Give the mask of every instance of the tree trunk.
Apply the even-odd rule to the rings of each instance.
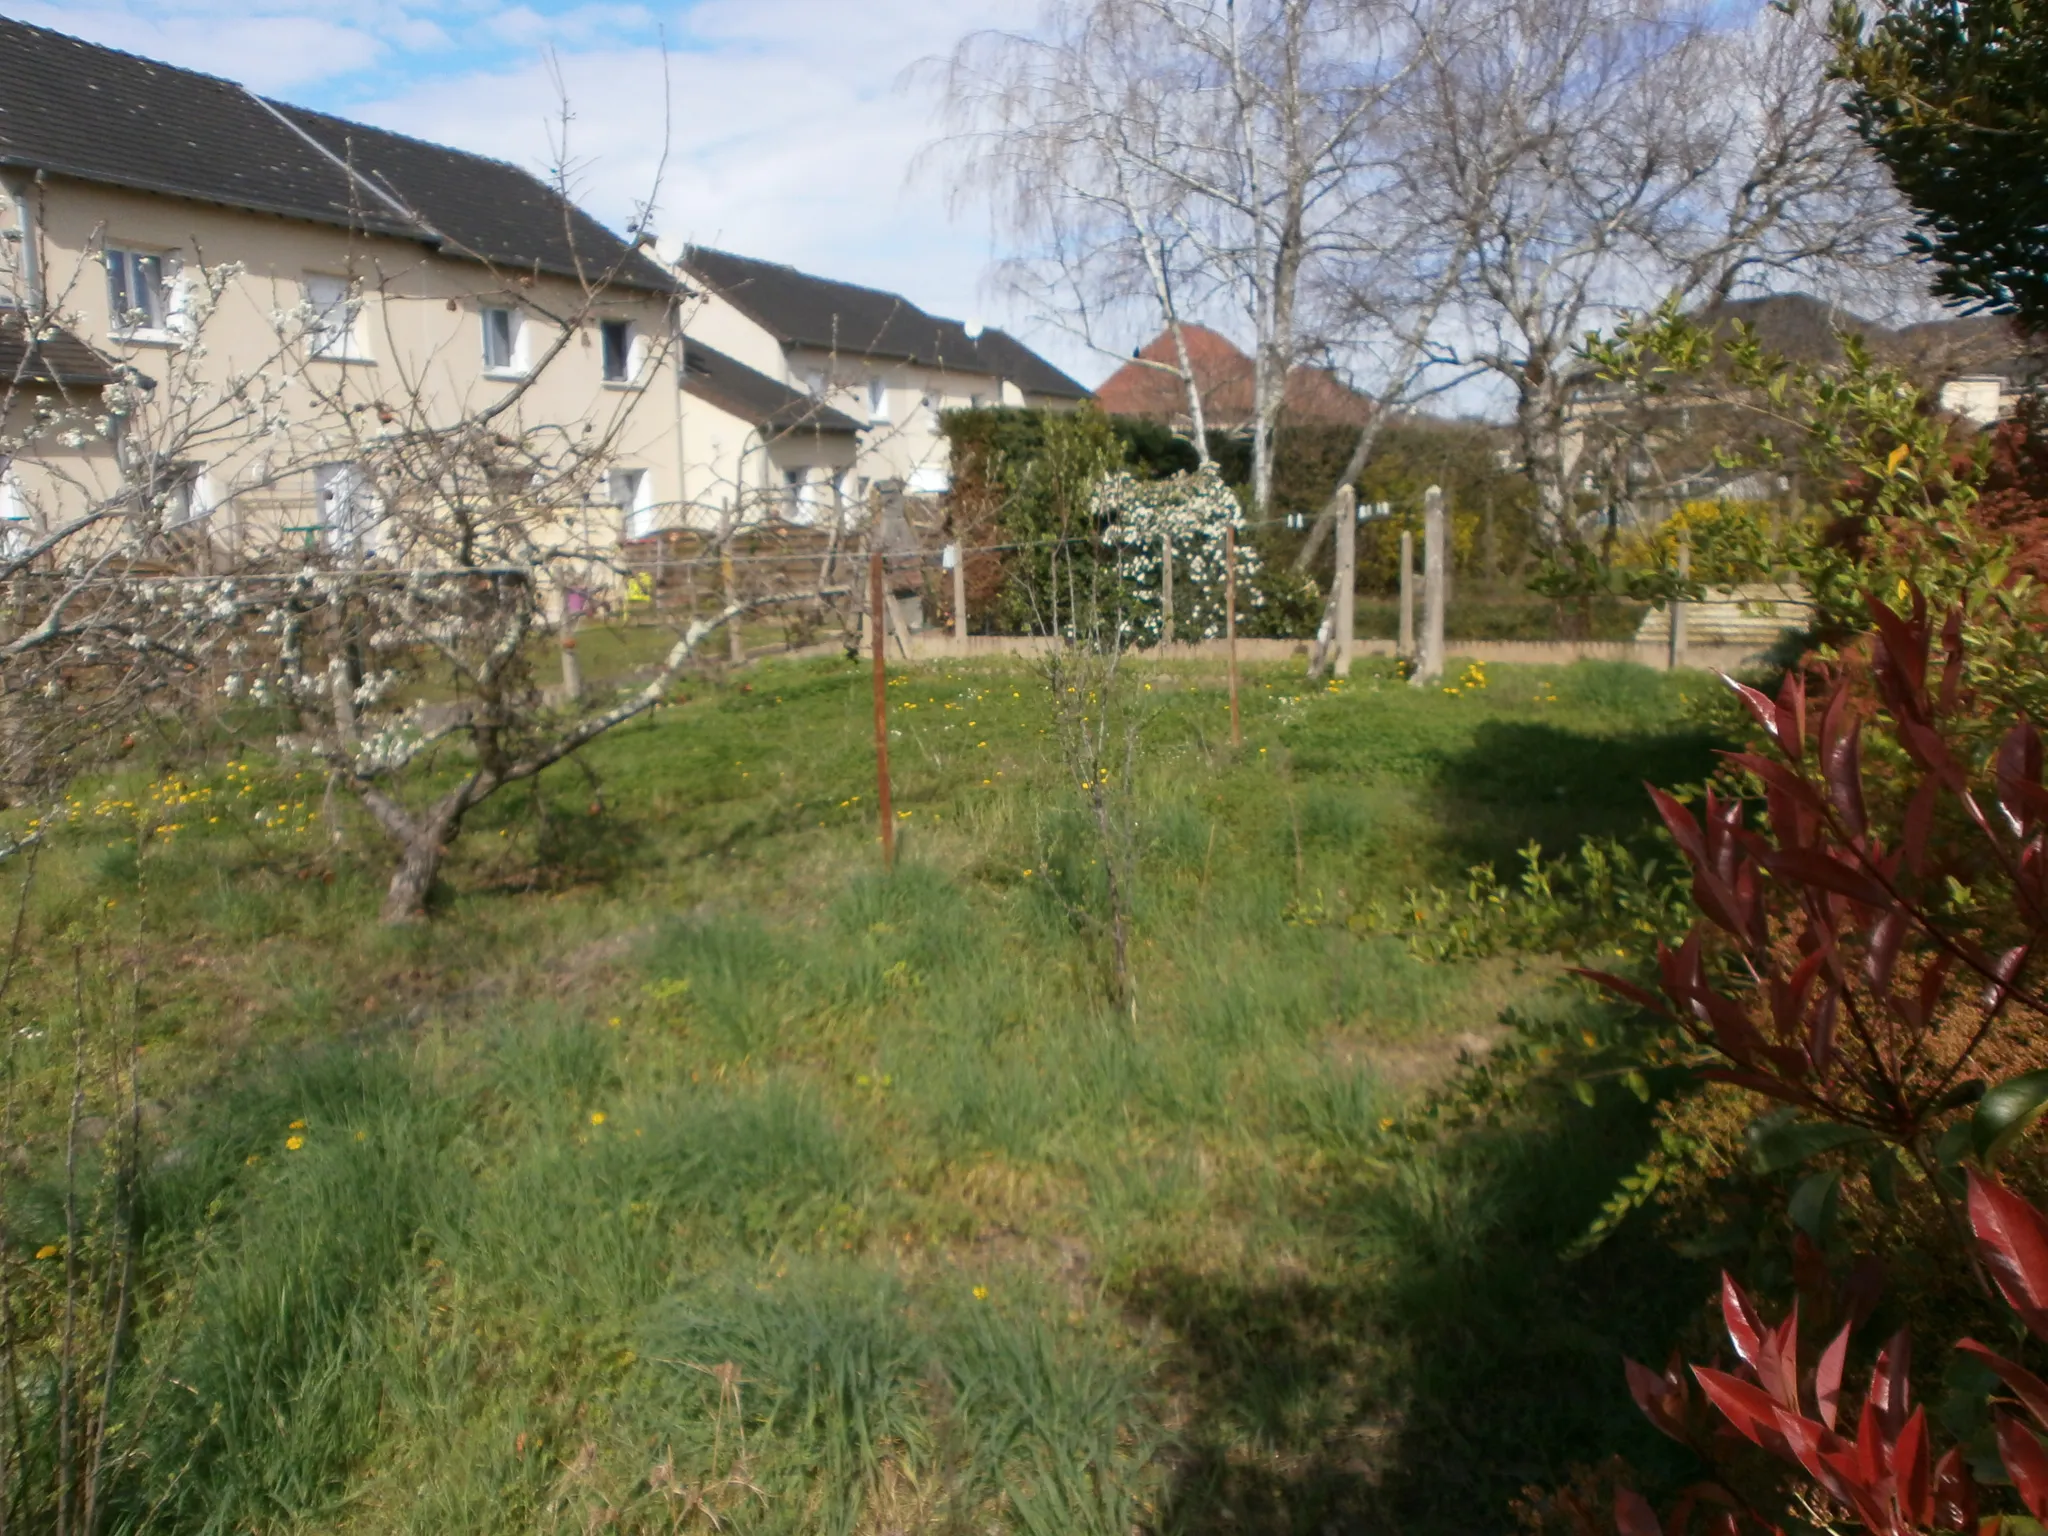
[[[406,924],[424,919],[426,901],[445,851],[438,829],[421,831],[404,845],[400,860],[390,879],[380,915],[381,922],[387,925]]]

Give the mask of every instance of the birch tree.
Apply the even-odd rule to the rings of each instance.
[[[1252,338],[1252,501],[1261,510],[1271,501],[1275,437],[1290,371],[1333,340],[1320,327],[1318,274],[1364,206],[1386,147],[1377,130],[1406,84],[1429,18],[1417,5],[1390,0],[1050,0],[1034,30],[972,35],[954,51],[944,75],[949,118],[966,156],[965,183],[992,198],[1027,245],[1022,267],[1057,277],[1045,289],[1068,294],[1091,328],[1103,311],[1139,312],[1174,338],[1178,372],[1198,434],[1204,418],[1181,330],[1191,318],[1213,319]]]
[[[1573,360],[1586,334],[1628,309],[1707,303],[1794,274],[1804,283],[1845,282],[1897,258],[1899,204],[1881,170],[1857,142],[1842,108],[1842,87],[1828,78],[1829,44],[1810,8],[1763,7],[1733,23],[1695,0],[1456,0],[1426,41],[1408,121],[1400,197],[1440,229],[1457,282],[1442,345],[1459,362],[1488,372],[1502,384],[1547,536],[1577,541],[1575,497],[1582,473],[1576,405],[1587,374]]]

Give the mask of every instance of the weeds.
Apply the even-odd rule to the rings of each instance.
[[[136,1203],[144,1236],[129,1350],[136,1388],[111,1418],[106,1529],[237,1532],[782,1531],[1218,1532],[1307,1530],[1341,1517],[1417,1533],[1505,1527],[1507,1498],[1590,1444],[1627,1441],[1626,1400],[1604,1426],[1545,1418],[1544,1396],[1608,1402],[1616,1347],[1648,1348],[1669,1323],[1628,1300],[1646,1245],[1626,1226],[1574,1269],[1558,1256],[1654,1138],[1633,1096],[1605,1096],[1588,1120],[1569,1098],[1468,1093],[1504,1007],[1564,1034],[1585,1026],[1572,1001],[1505,961],[1426,964],[1355,916],[1457,878],[1473,847],[1640,834],[1615,820],[1608,779],[1646,764],[1669,781],[1706,765],[1663,683],[1492,668],[1484,692],[1422,699],[1363,667],[1344,690],[1306,693],[1281,670],[1246,674],[1244,753],[1219,754],[1223,694],[1202,668],[1123,663],[1115,712],[1081,706],[1108,777],[1133,1011],[1117,997],[1098,807],[1066,754],[1046,680],[1003,666],[918,669],[891,680],[907,856],[886,876],[875,853],[864,676],[834,663],[762,669],[601,744],[602,815],[580,774],[541,781],[542,806],[493,800],[450,865],[443,917],[402,934],[374,927],[377,882],[317,824],[193,819],[168,844],[94,808],[150,800],[142,777],[92,786],[44,851],[8,1024],[16,1033],[16,1132],[33,1172],[8,1178],[3,1274],[18,1286],[64,1227],[60,1160],[70,1090],[69,973],[49,938],[84,922],[145,968],[134,1027],[146,1071]],[[233,776],[187,776],[248,806],[319,800],[239,751]],[[1455,1417],[1478,1475],[1448,1508],[1431,1438]],[[117,1185],[81,1138],[80,1227],[113,1219]],[[1579,873],[1549,876],[1549,902],[1570,908]],[[1503,732],[1521,774],[1479,761]],[[1498,942],[1536,942],[1550,916]]]

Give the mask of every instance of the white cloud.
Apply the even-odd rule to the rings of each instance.
[[[972,28],[1015,23],[1019,0],[702,0],[691,3],[586,3],[549,11],[549,0],[371,0],[340,14],[323,0],[268,0],[254,16],[235,0],[92,0],[85,9],[61,11],[47,0],[0,0],[11,13],[101,42],[230,77],[297,102],[542,170],[551,164],[560,127],[549,52],[569,95],[568,149],[578,195],[601,219],[622,226],[653,189],[663,149],[663,53],[650,34],[664,39],[672,120],[654,227],[663,232],[899,292],[934,312],[1004,324],[1014,321],[985,288],[991,246],[981,222],[953,222],[939,176],[913,169],[933,130],[931,97],[903,80],[906,70]],[[1100,362],[1046,335],[1046,353],[1089,380],[1106,371]]]
[[[285,91],[377,64],[387,51],[380,26],[336,23],[320,14],[252,14],[238,7],[190,6],[174,14],[136,11],[125,7],[68,7],[34,1],[6,6],[9,15],[103,45],[238,81],[264,92]],[[416,24],[403,28],[409,46],[420,46],[424,40]]]

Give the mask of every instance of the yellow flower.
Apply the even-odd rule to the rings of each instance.
[[[306,1122],[302,1119],[296,1119],[289,1124],[288,1129],[296,1131],[306,1129]]]
[[[60,1249],[55,1245],[45,1245],[37,1251],[35,1256],[37,1260],[44,1260],[57,1255]]]
[[[622,1019],[618,1016],[613,1016],[608,1021],[608,1027],[615,1029],[622,1027]]]
[[[589,1117],[590,1124],[594,1126],[600,1126],[605,1123],[607,1117],[604,1111],[592,1111]]]
[[[973,1297],[978,1301],[985,1301],[988,1297],[989,1293],[988,1288],[984,1285],[978,1285],[973,1288],[972,1293]]]
[[[304,1140],[302,1136],[295,1135],[287,1138],[285,1145],[288,1151],[300,1150],[304,1144]]]
[[[362,1142],[366,1140],[366,1131],[360,1129],[355,1132],[355,1141]]]

